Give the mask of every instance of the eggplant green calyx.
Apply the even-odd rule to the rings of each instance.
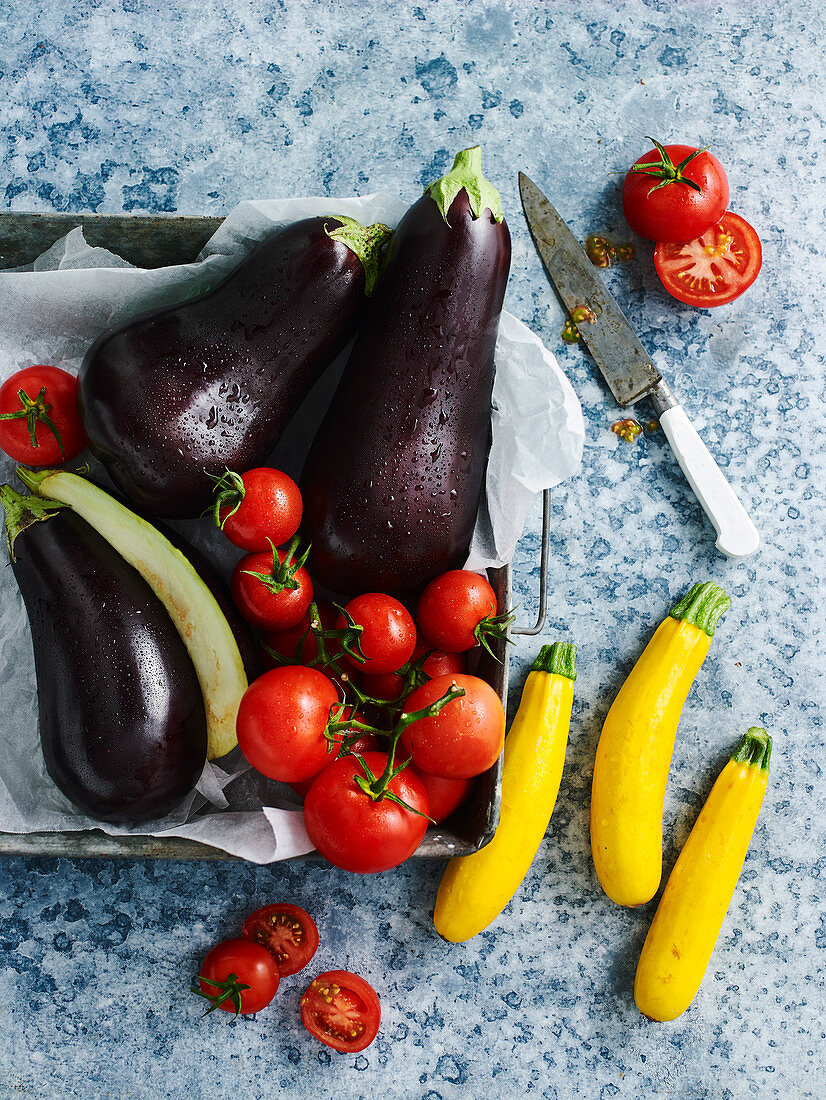
[[[450,224],[448,220],[448,213],[455,198],[463,188],[467,194],[474,218],[479,218],[485,208],[489,210],[495,222],[499,223],[504,219],[500,193],[481,173],[481,146],[476,146],[460,152],[456,155],[453,166],[449,172],[426,188],[424,192],[434,199],[446,224]]]
[[[192,992],[211,1002],[211,1006],[203,1015],[208,1015],[227,1002],[230,1002],[234,1010],[234,1019],[238,1016],[242,1010],[241,997],[242,992],[251,988],[249,985],[240,982],[236,974],[232,973],[223,981],[209,979],[199,974],[198,980],[214,988],[217,991],[213,994],[204,991],[194,984],[190,987]]]
[[[744,735],[738,747],[730,759],[736,763],[750,764],[762,771],[768,772],[773,743],[765,728],[752,727]]]
[[[663,145],[651,137],[647,136],[659,153],[660,161],[648,161],[638,162],[631,166],[630,171],[641,174],[645,174],[660,180],[648,193],[649,196],[654,192],[673,183],[685,185],[699,192],[703,191],[701,186],[684,175],[684,170],[688,165],[692,161],[703,152],[707,151],[708,147],[694,150],[678,164],[674,164],[669,154]]]
[[[723,589],[711,581],[694,585],[690,590],[670,611],[670,616],[694,625],[710,637],[714,636],[715,629],[720,619],[731,605],[731,600]]]
[[[335,220],[342,224],[338,227],[330,229],[325,225],[324,230],[329,238],[343,243],[358,257],[364,270],[365,278],[365,293],[367,297],[371,296],[378,280],[382,252],[393,232],[391,228],[381,223],[375,223],[366,227],[354,219],[341,215],[334,215]]]
[[[39,448],[40,445],[36,437],[36,429],[38,422],[43,423],[53,434],[60,448],[61,455],[65,461],[65,452],[60,431],[48,413],[51,407],[45,399],[46,387],[43,386],[35,399],[30,398],[22,388],[18,392],[18,397],[21,402],[21,409],[11,413],[0,414],[0,421],[7,420],[25,419],[32,448]]]
[[[11,560],[15,561],[14,544],[17,536],[25,529],[37,522],[49,519],[59,509],[65,507],[60,502],[36,496],[24,496],[8,485],[1,485],[0,490],[0,502],[6,514],[5,529],[6,542]]]
[[[563,676],[573,681],[576,681],[576,666],[575,662],[576,648],[572,643],[555,642],[550,645],[543,646],[531,667],[530,671],[542,671],[552,675],[554,674]]]
[[[242,476],[226,467],[225,473],[220,476],[207,473],[208,477],[214,482],[213,490],[216,494],[212,510],[214,521],[217,527],[222,530],[227,520],[238,511],[245,496],[245,488]]]
[[[304,551],[298,558],[294,557],[299,547],[300,540],[297,535],[289,545],[283,562],[279,558],[278,550],[269,538],[268,540],[272,549],[273,561],[270,573],[265,573],[244,569],[244,573],[257,579],[272,593],[277,595],[285,590],[296,590],[301,586],[295,577],[299,569],[303,567],[310,553],[311,546],[309,543]]]

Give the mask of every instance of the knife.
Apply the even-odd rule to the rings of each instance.
[[[757,551],[761,539],[748,514],[668,385],[664,381],[572,231],[547,198],[524,173],[518,173],[521,199],[528,226],[549,278],[569,314],[583,307],[589,320],[577,322],[578,330],[619,405],[626,408],[647,397],[652,403],[660,423],[686,478],[717,532],[716,548],[730,558],[743,558]]]

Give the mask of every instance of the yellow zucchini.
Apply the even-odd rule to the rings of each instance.
[[[501,913],[516,892],[532,864],[549,824],[561,781],[572,708],[575,673],[575,646],[563,642],[542,648],[527,677],[520,704],[504,746],[500,823],[491,842],[478,852],[450,860],[440,883],[433,918],[437,933],[450,942],[464,942],[486,928]]]
[[[661,623],[618,693],[605,720],[597,748],[592,787],[591,814],[591,848],[597,876],[607,895],[619,905],[634,906],[648,902],[658,890],[662,871],[662,818],[664,797],[678,723],[687,695],[708,651],[717,623],[732,601],[714,582],[695,585]]]
[[[744,736],[740,745],[719,776],[679,856],[664,891],[643,948],[636,973],[634,996],[641,1013],[655,1021],[674,1020],[688,1008],[700,987],[737,883],[766,791],[772,741],[764,729],[752,728]]]

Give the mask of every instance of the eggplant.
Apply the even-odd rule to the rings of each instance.
[[[75,806],[96,819],[113,823],[134,823],[165,816],[192,791],[203,769],[207,747],[206,713],[195,668],[164,606],[137,571],[94,529],[70,509],[36,497],[23,497],[8,486],[1,486],[0,498],[6,511],[6,527],[12,566],[29,616],[37,677],[40,737],[47,771],[57,786]]]
[[[259,245],[215,288],[184,303],[149,312],[103,333],[88,350],[79,372],[79,406],[91,446],[119,490],[141,510],[160,517],[195,517],[211,503],[213,481],[228,468],[241,471],[264,464],[292,413],[315,380],[349,342],[376,277],[379,254],[391,230],[382,225],[364,227],[352,219],[314,217],[288,225]]]
[[[18,468],[18,475],[27,488],[39,497],[67,505],[94,528],[147,582],[170,616],[195,666],[207,712],[209,760],[221,757],[237,746],[236,721],[239,703],[248,685],[244,663],[234,631],[218,600],[185,554],[158,528],[86,478],[65,470],[33,470]]]
[[[497,190],[482,176],[479,147],[458,153],[451,171],[431,186],[407,212],[394,232],[379,285],[349,357],[337,391],[308,456],[300,483],[304,496],[304,531],[312,541],[311,567],[314,579],[340,594],[380,591],[404,594],[418,590],[437,574],[464,564],[480,502],[490,442],[490,408],[496,338],[510,264],[510,237]]]

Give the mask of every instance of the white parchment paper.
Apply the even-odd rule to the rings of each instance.
[[[33,363],[49,363],[76,373],[89,345],[107,326],[144,310],[183,299],[214,285],[237,264],[249,247],[279,226],[308,216],[345,214],[366,224],[381,221],[394,227],[407,208],[400,200],[382,193],[358,198],[303,198],[242,202],[230,213],[194,263],[152,270],[137,269],[106,249],[88,246],[78,226],[25,269],[0,273],[0,380]],[[169,817],[133,830],[94,821],[75,810],[47,776],[39,744],[33,655],[26,612],[10,568],[0,569],[0,712],[3,716],[0,758],[0,832],[64,831],[100,828],[113,835],[131,832],[196,839],[260,864],[310,852],[301,810],[288,788],[262,778],[250,770],[238,751],[205,769],[195,793]],[[509,562],[535,494],[573,475],[581,460],[585,431],[578,399],[554,358],[529,329],[510,314],[503,313],[497,345],[492,417],[492,443],[487,474],[485,507],[481,508],[467,566],[477,570]],[[297,470],[343,364],[343,356],[310,396],[278,447],[284,468]],[[205,519],[176,525],[220,567],[230,568],[235,553]],[[14,463],[1,456],[0,477],[14,485]]]

